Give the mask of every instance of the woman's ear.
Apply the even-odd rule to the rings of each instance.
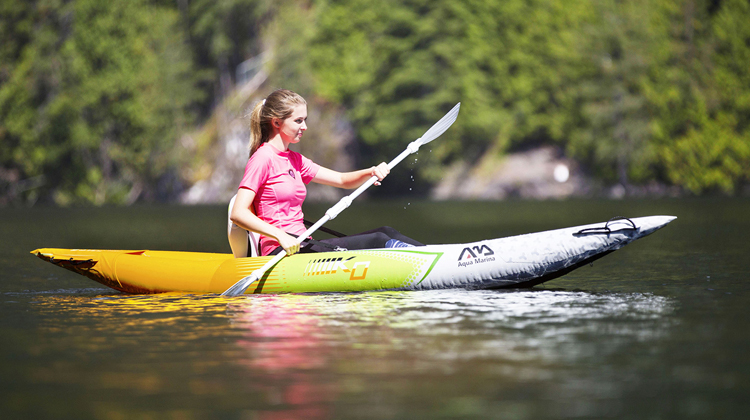
[[[278,128],[280,128],[281,124],[281,122],[278,118],[274,118],[273,117],[272,122],[273,127]]]

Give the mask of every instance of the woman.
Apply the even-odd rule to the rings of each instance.
[[[261,255],[277,254],[282,248],[289,255],[300,252],[300,245],[295,237],[305,232],[301,206],[306,196],[305,185],[311,182],[348,189],[356,188],[375,175],[380,182],[390,173],[386,162],[367,169],[343,173],[320,166],[296,152],[289,150],[289,146],[300,142],[306,129],[307,109],[305,100],[299,95],[289,90],[279,89],[257,104],[251,113],[250,156],[229,219],[241,228],[260,234],[259,251]],[[307,244],[302,248],[302,252],[313,252],[328,251],[334,248],[356,249],[383,248],[389,240],[396,239],[395,244],[423,245],[389,227],[384,227],[356,235],[323,240],[323,244]]]

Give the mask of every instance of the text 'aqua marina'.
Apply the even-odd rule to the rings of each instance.
[[[469,247],[463,249],[459,255],[458,262],[458,267],[465,267],[476,264],[495,261],[494,252],[491,248],[486,245],[481,245],[477,246]]]

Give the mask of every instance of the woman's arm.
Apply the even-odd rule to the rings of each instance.
[[[366,169],[344,173],[332,170],[321,166],[312,181],[317,183],[341,188],[352,189],[358,187],[373,176],[376,176],[380,181],[388,175],[390,171],[387,164],[383,162],[377,166]],[[375,185],[380,185],[380,182],[375,182]]]
[[[297,240],[280,229],[262,220],[255,215],[251,209],[256,193],[252,190],[244,188],[239,188],[230,217],[231,221],[244,229],[264,235],[276,239],[289,256],[290,255],[297,253],[300,247]]]

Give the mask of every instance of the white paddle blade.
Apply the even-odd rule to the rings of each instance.
[[[258,280],[257,276],[250,275],[242,279],[236,283],[220,295],[224,296],[228,296],[232,297],[239,296],[245,293],[246,289],[253,283]]]
[[[444,133],[457,119],[461,103],[459,102],[442,118],[431,127],[418,141],[420,146],[430,142]]]
[[[223,291],[222,296],[239,296],[244,294],[247,288],[264,276],[264,274],[281,260],[287,253],[283,250],[268,261],[260,268],[254,271],[248,276],[244,277],[224,292]],[[313,232],[308,231],[301,237],[307,237]]]

